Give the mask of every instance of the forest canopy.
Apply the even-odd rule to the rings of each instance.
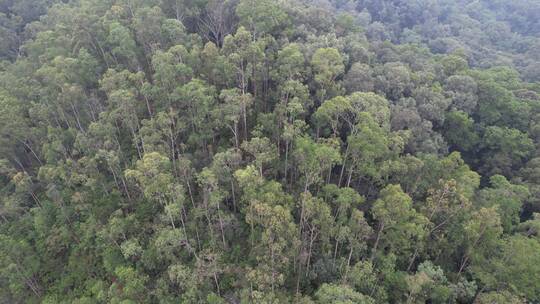
[[[533,0],[354,0],[0,0],[0,303],[303,303],[307,304],[444,303],[540,303],[540,51],[540,2]]]

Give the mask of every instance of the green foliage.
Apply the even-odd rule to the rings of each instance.
[[[338,50],[334,48],[319,48],[313,55],[311,62],[313,69],[315,83],[319,84],[320,90],[319,94],[322,101],[328,95],[333,96],[339,88],[335,82],[336,78],[344,72],[343,58]]]
[[[537,239],[533,239],[517,235],[512,236],[505,240],[502,246],[500,255],[494,259],[488,270],[490,273],[486,276],[490,279],[487,281],[489,287],[495,290],[500,286],[504,286],[509,290],[514,292],[516,296],[504,293],[498,297],[513,299],[512,301],[522,303],[517,296],[521,295],[533,301],[537,301],[540,296],[539,291],[538,281],[534,279],[540,273],[540,269],[538,263],[540,256],[538,253],[540,245]],[[500,285],[497,282],[506,282]]]
[[[412,247],[416,243],[422,239],[425,235],[425,226],[427,222],[426,218],[413,209],[411,197],[404,193],[399,185],[389,185],[381,191],[379,199],[374,204],[372,210],[373,218],[378,222],[377,234],[373,250],[373,257],[377,253],[378,245],[390,252],[396,253],[399,252],[402,257],[406,257],[408,252]]]
[[[374,303],[373,299],[360,293],[356,292],[347,286],[343,286],[331,284],[323,284],[316,293],[315,296],[317,300],[317,303],[348,304],[357,303],[361,304],[365,304]]]
[[[0,303],[493,303],[539,303],[540,251],[540,93],[538,59],[539,6],[534,0],[460,1],[431,0],[419,1],[361,0],[353,1],[187,0],[2,0],[0,8]]]

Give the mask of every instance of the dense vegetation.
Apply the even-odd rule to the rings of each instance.
[[[540,303],[540,184],[540,3],[535,0],[312,1],[308,0],[0,0],[0,14],[0,303],[528,303]]]

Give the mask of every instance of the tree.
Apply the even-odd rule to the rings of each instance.
[[[141,140],[144,144],[145,151],[150,152],[158,152],[164,155],[167,155],[172,162],[172,169],[173,175],[177,175],[178,168],[177,159],[179,154],[180,154],[179,139],[181,135],[181,130],[187,126],[177,118],[176,112],[171,109],[169,112],[158,112],[153,119],[140,121],[142,125],[139,131],[141,138]]]
[[[386,97],[391,100],[397,100],[409,91],[410,89],[411,76],[408,68],[402,64],[397,62],[393,62],[384,64],[377,73],[377,79],[375,87],[377,92],[381,92],[382,94],[386,94]]]
[[[493,207],[489,208],[481,208],[473,213],[469,221],[464,224],[464,242],[465,250],[459,263],[458,276],[469,266],[470,261],[475,269],[481,269],[485,264],[488,257],[484,254],[494,249],[498,244],[500,235],[502,234],[501,220],[497,212],[497,207]]]
[[[495,291],[479,294],[474,303],[476,304],[497,303],[521,304],[526,303],[521,298],[507,291],[503,291],[497,292]]]
[[[1,303],[395,303],[537,303],[538,297],[540,221],[540,92],[539,53],[540,7],[537,0],[449,1],[342,0],[322,1],[288,0],[0,0],[0,287]]]
[[[523,294],[526,298],[534,301],[538,301],[538,281],[535,279],[540,272],[538,261],[540,257],[538,251],[540,244],[537,239],[532,239],[521,236],[514,236],[506,240],[503,246],[503,260],[498,263],[495,274],[501,284],[507,283],[509,288],[517,290],[519,294]]]
[[[348,234],[346,236],[348,240],[349,253],[348,253],[345,277],[346,277],[353,258],[355,253],[357,257],[362,256],[363,252],[367,247],[367,240],[372,237],[373,233],[373,229],[369,226],[366,220],[363,211],[353,210],[350,217],[349,221],[346,226]]]
[[[223,39],[233,31],[235,22],[234,9],[235,9],[233,1],[220,1],[212,0],[205,3],[202,16],[198,16],[198,24],[201,29],[200,32],[209,40],[221,47],[223,44]]]
[[[30,151],[32,158],[32,160],[42,164],[41,156],[36,144],[37,139],[28,132],[29,128],[29,123],[24,114],[24,109],[18,104],[16,99],[8,95],[0,94],[0,96],[2,111],[0,112],[2,136],[2,148],[1,152],[3,157],[13,162],[15,166],[19,166],[23,163],[19,156],[26,155],[19,152],[21,149]]]
[[[345,97],[338,96],[324,102],[318,107],[316,112],[314,116],[318,124],[328,124],[331,126],[333,137],[337,137],[342,126],[342,123],[348,123],[349,126],[354,125],[354,118],[352,114],[353,108],[349,101]]]
[[[319,99],[321,102],[325,100],[327,96],[335,96],[338,91],[339,93],[339,87],[335,82],[336,78],[344,72],[343,58],[338,50],[334,48],[319,48],[313,55],[311,62],[313,68],[314,78],[319,87]]]
[[[250,80],[253,86],[251,91],[256,98],[257,94],[256,82],[254,78],[256,71],[260,68],[261,60],[262,62],[265,56],[264,51],[265,40],[255,40],[254,34],[249,32],[243,27],[239,27],[234,36],[230,35],[226,36],[223,45],[222,51],[228,60],[230,65],[232,65],[236,71],[236,81],[237,87],[241,92],[242,96],[247,94],[248,92]],[[245,129],[245,137],[247,140],[247,126]],[[244,119],[244,126],[248,125],[246,119]]]
[[[127,67],[138,67],[136,43],[132,35],[128,29],[120,23],[115,21],[109,24],[109,32],[107,41],[112,48],[111,52],[116,63],[123,64]]]
[[[444,122],[445,115],[444,115],[450,103],[450,101],[443,96],[440,88],[430,88],[423,87],[415,89],[412,93],[413,97],[416,101],[416,105],[419,113],[421,117],[432,122],[436,126],[442,126]]]
[[[428,195],[425,202],[419,207],[419,211],[424,215],[429,222],[426,237],[427,244],[426,247],[432,255],[438,255],[443,260],[452,260],[449,256],[454,250],[455,242],[460,236],[453,235],[461,231],[461,227],[469,214],[471,209],[470,194],[466,193],[465,189],[453,179],[446,181],[440,180],[438,184],[428,191]],[[424,248],[417,246],[408,266],[409,271],[413,267],[415,260]]]
[[[236,190],[234,177],[234,173],[239,167],[241,165],[242,159],[241,155],[238,150],[234,149],[229,149],[229,150],[215,154],[213,158],[211,169],[223,185],[230,185],[231,189],[229,194],[232,198],[233,207],[236,211],[237,208],[236,203]]]
[[[204,45],[204,47],[201,52],[201,66],[199,67],[201,71],[205,76],[209,83],[219,88],[228,87],[232,87],[232,84],[236,81],[235,72],[235,67],[226,57],[214,43],[209,42]]]
[[[529,158],[534,147],[532,141],[526,134],[515,129],[496,127],[498,126],[491,126],[486,129],[482,141],[482,145],[486,150],[485,159],[481,168],[481,172],[489,174],[495,174],[510,175],[514,168]]]
[[[176,45],[165,51],[158,50],[152,57],[152,65],[154,72],[152,76],[154,81],[154,85],[151,91],[156,98],[162,99],[160,101],[162,110],[166,110],[174,103],[174,92],[177,87],[188,83],[193,78],[193,68],[189,65],[191,57],[189,52],[184,45]]]
[[[359,92],[370,92],[374,91],[374,79],[372,73],[372,69],[367,64],[356,62],[351,67],[346,74],[344,78],[344,86],[348,93]]]
[[[504,86],[507,79],[496,79],[505,77],[504,72],[493,69],[487,72],[482,76],[489,78],[478,82],[478,113],[480,120],[489,125],[494,125],[502,127],[514,128],[520,130],[525,130],[531,112],[528,104],[516,100],[510,90]],[[507,84],[512,84],[509,78]]]
[[[356,122],[358,122],[360,113],[365,112],[369,113],[373,118],[379,125],[382,129],[388,130],[390,126],[390,115],[389,102],[382,96],[373,93],[355,92],[347,97],[356,116]]]
[[[295,43],[291,43],[286,45],[280,50],[278,52],[277,56],[276,69],[276,73],[275,77],[281,80],[282,84],[289,80],[301,80],[304,76],[306,68],[305,66],[306,64],[304,55],[301,50],[300,45]]]
[[[379,247],[384,248],[390,252],[401,252],[401,256],[405,256],[404,252],[408,252],[413,248],[413,244],[417,244],[425,237],[427,220],[423,215],[417,213],[412,206],[412,201],[410,197],[404,193],[399,185],[389,185],[380,192],[379,198],[374,204],[372,210],[372,216],[377,222],[376,234],[371,257],[372,261],[377,256]]]
[[[230,89],[228,90],[224,90],[220,93],[220,97],[224,102],[217,115],[224,123],[228,123],[227,125],[233,134],[235,139],[235,147],[239,149],[240,137],[238,125],[241,120],[243,123],[244,130],[247,130],[247,114],[253,101],[251,94],[243,94],[237,89]]]
[[[302,137],[297,139],[294,152],[295,158],[298,163],[298,168],[304,182],[304,194],[308,191],[309,187],[323,180],[321,175],[328,170],[329,170],[337,163],[341,160],[341,158],[338,150],[332,142],[324,143],[326,142],[315,142],[310,138],[306,137]]]
[[[348,274],[345,278],[354,289],[359,292],[363,294],[369,294],[376,302],[379,301],[383,302],[387,301],[387,296],[383,286],[380,285],[381,277],[382,277],[371,261],[360,261],[353,266],[350,270]]]
[[[452,288],[444,274],[443,270],[439,267],[432,264],[432,263],[428,261],[419,265],[418,270],[416,274],[407,276],[406,280],[409,292],[407,296],[407,303],[414,303],[430,301],[441,303],[453,300]]]
[[[204,168],[198,175],[198,183],[202,191],[202,202],[201,207],[208,225],[207,230],[211,240],[212,245],[218,242],[214,234],[214,222],[217,222],[219,227],[220,237],[224,249],[227,248],[227,243],[225,235],[225,231],[226,221],[223,219],[224,215],[221,209],[222,202],[225,197],[225,192],[220,187],[217,176],[209,168]]]
[[[258,168],[261,178],[263,175],[263,166],[273,161],[277,157],[277,153],[275,148],[267,137],[262,138],[256,137],[250,140],[249,142],[247,141],[242,144],[243,149],[254,157],[254,162]]]
[[[365,220],[364,215],[361,211],[357,210],[366,199],[360,195],[352,188],[339,188],[333,184],[328,184],[323,187],[324,197],[333,209],[332,212],[334,224],[332,233],[335,240],[333,252],[334,264],[337,258],[341,243],[349,241],[349,251],[348,262],[349,266],[355,252],[359,257],[366,246],[365,242],[371,235],[372,231]]]
[[[39,258],[32,254],[28,254],[33,250],[26,240],[16,240],[4,235],[0,235],[0,245],[2,249],[2,266],[3,270],[0,275],[5,280],[11,284],[9,297],[17,298],[26,297],[39,299],[43,294],[43,290],[39,276]]]
[[[148,294],[144,291],[146,290],[145,286],[149,278],[136,272],[137,271],[130,267],[119,267],[115,270],[115,274],[118,279],[118,281],[112,284],[109,290],[109,296],[111,303],[120,303],[124,301],[146,301],[148,298]]]
[[[323,284],[317,291],[315,295],[318,303],[347,304],[357,303],[361,304],[365,304],[374,303],[373,299],[368,296],[362,294],[354,291],[354,290],[347,286],[343,286],[332,284]]]
[[[467,114],[471,115],[476,109],[478,98],[476,94],[477,92],[477,85],[475,81],[472,77],[468,76],[460,75],[453,75],[446,79],[446,84],[445,82],[444,88],[446,95],[450,97],[452,101],[451,107],[458,111],[462,111]]]
[[[528,189],[524,186],[511,184],[506,178],[500,175],[495,175],[490,178],[490,188],[484,188],[478,192],[478,201],[480,205],[488,207],[497,206],[501,217],[501,222],[505,231],[511,231],[512,227],[516,226],[519,222],[523,204],[527,199],[529,195]]]
[[[236,14],[239,16],[241,24],[250,30],[255,39],[266,34],[270,34],[278,27],[285,25],[288,17],[285,11],[278,5],[268,0],[259,1],[247,0],[240,0],[236,8]]]
[[[307,255],[304,262],[302,258],[300,262],[306,264],[306,273],[309,273],[316,246],[322,248],[328,248],[330,240],[330,233],[333,222],[330,211],[330,209],[322,200],[312,197],[309,192],[302,195],[303,221],[301,222],[302,228],[300,255],[303,256]]]
[[[358,117],[358,124],[355,126],[357,131],[348,136],[347,141],[347,155],[351,161],[348,172],[347,186],[350,186],[353,174],[356,173],[362,177],[378,179],[379,175],[378,165],[391,156],[392,150],[392,139],[386,130],[379,125],[368,112],[361,112]]]
[[[432,154],[443,154],[447,152],[446,144],[441,135],[433,130],[433,124],[429,121],[422,118],[416,108],[416,101],[412,98],[401,98],[395,105],[391,107],[391,126],[392,130],[404,130],[408,139],[406,148],[407,152],[416,153],[420,152]]]
[[[209,85],[203,81],[198,79],[194,79],[183,86],[176,88],[173,94],[175,108],[179,110],[188,122],[188,127],[192,130],[187,142],[199,146],[204,153],[208,150],[207,144],[213,135],[213,129],[211,116],[211,112],[214,107],[216,102],[215,95],[215,88]]]
[[[172,228],[176,230],[176,219],[180,219],[184,233],[187,237],[183,214],[179,214],[184,202],[183,187],[175,183],[171,170],[169,159],[156,152],[152,152],[144,155],[142,160],[137,161],[136,169],[129,169],[125,171],[126,178],[135,180],[145,197],[150,200],[155,201],[162,205]]]
[[[445,139],[450,145],[453,148],[466,152],[470,151],[479,144],[480,139],[475,127],[474,120],[468,116],[465,112],[459,111],[452,111],[446,114],[445,123],[444,122],[443,132]]]
[[[165,18],[160,8],[156,6],[152,7],[145,7],[137,9],[134,17],[132,21],[132,26],[134,29],[135,37],[138,43],[141,44],[145,54],[149,54],[160,44],[162,44],[162,35],[160,35],[162,27],[162,23]]]
[[[528,299],[535,300],[539,298],[538,287],[538,282],[532,278],[536,277],[540,271],[538,264],[539,257],[538,250],[540,244],[537,239],[528,238],[524,236],[516,235],[504,240],[501,249],[501,254],[492,259],[491,264],[483,270],[481,278],[490,290],[499,290],[503,288],[516,291],[516,295],[523,295]],[[489,295],[493,297],[506,297],[510,300],[521,303],[517,297],[504,292],[500,295]],[[480,298],[488,297],[486,296]]]
[[[251,225],[256,227],[261,230],[259,243],[252,249],[256,252],[257,260],[257,266],[247,274],[261,291],[268,290],[272,291],[284,284],[292,261],[291,256],[297,246],[296,242],[295,233],[296,228],[292,220],[292,216],[289,210],[280,205],[269,205],[269,203],[253,201],[246,216],[246,222]]]

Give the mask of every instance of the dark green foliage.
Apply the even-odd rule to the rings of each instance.
[[[238,0],[90,0],[68,1],[3,0],[0,9],[0,303],[367,303],[536,303],[540,301],[540,96],[538,57],[540,8],[534,0],[460,1],[433,0],[413,1],[361,0],[302,1]]]

